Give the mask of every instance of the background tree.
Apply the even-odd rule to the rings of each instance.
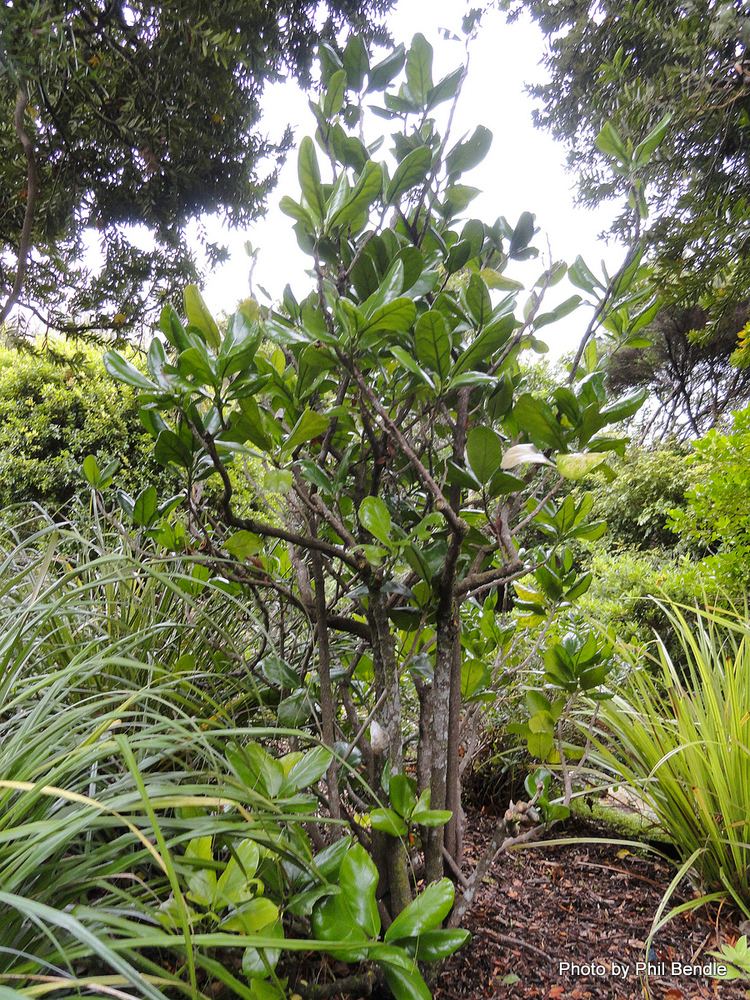
[[[276,164],[291,142],[288,131],[270,139],[259,127],[261,93],[266,82],[289,73],[308,83],[310,60],[318,41],[351,26],[367,36],[380,35],[376,18],[390,6],[390,0],[331,0],[322,19],[317,0],[278,0],[261,4],[232,0],[151,3],[147,0],[42,0],[33,4],[2,4],[0,17],[0,323],[18,303],[32,310],[44,323],[55,328],[123,328],[138,325],[171,292],[198,274],[198,257],[185,238],[184,224],[206,213],[218,212],[233,225],[243,225],[260,214],[276,176]],[[85,230],[96,230],[105,264],[98,274],[89,273],[82,262]],[[152,250],[140,250],[126,229],[130,226],[146,226],[155,244]],[[210,263],[222,259],[226,251],[203,236],[200,243]]]
[[[628,181],[606,170],[606,153],[593,142],[608,121],[624,146],[630,145],[667,115],[672,119],[659,152],[642,171],[653,216],[647,234],[667,312],[653,330],[656,349],[638,365],[642,385],[644,364],[655,368],[652,388],[662,395],[668,381],[665,420],[684,387],[690,391],[708,374],[711,385],[707,399],[694,401],[705,416],[693,422],[685,404],[678,404],[692,434],[699,434],[723,408],[721,396],[740,405],[747,397],[746,379],[734,379],[726,370],[740,330],[747,324],[750,277],[750,15],[741,0],[723,3],[700,0],[684,5],[645,0],[626,2],[579,0],[559,4],[550,0],[505,0],[512,17],[528,11],[548,38],[544,63],[549,81],[529,88],[541,104],[534,119],[569,147],[569,163],[579,177],[581,201],[591,206],[625,191]],[[633,218],[625,212],[614,222],[613,233],[630,233]],[[679,361],[672,360],[675,325],[680,328]],[[717,366],[724,370],[720,379],[715,379]]]

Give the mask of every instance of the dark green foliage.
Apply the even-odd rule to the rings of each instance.
[[[29,265],[19,301],[31,303],[60,330],[74,326],[114,328],[138,325],[170,292],[196,274],[196,260],[182,230],[187,220],[217,211],[235,226],[259,216],[276,175],[275,163],[291,143],[281,121],[260,129],[260,98],[266,82],[290,74],[308,83],[310,62],[320,36],[331,38],[345,25],[372,35],[379,15],[390,6],[388,0],[334,0],[321,30],[316,27],[318,3],[313,0],[277,0],[254,4],[239,0],[193,0],[155,5],[145,0],[41,0],[33,4],[3,4],[0,10],[0,202],[0,320],[16,277],[24,216],[31,209],[30,243],[37,253],[19,255]],[[106,264],[98,276],[88,274],[81,260],[85,227],[93,227],[100,235]],[[145,225],[154,239],[154,249],[142,250],[123,227]],[[224,257],[225,250],[202,237],[203,247],[212,263]]]
[[[607,360],[609,382],[612,388],[621,391],[638,387],[648,391],[650,399],[640,418],[642,436],[651,440],[685,439],[695,438],[723,421],[731,410],[745,403],[750,397],[750,368],[747,363],[750,353],[738,348],[738,333],[748,321],[748,304],[743,302],[729,309],[713,324],[709,309],[701,306],[682,308],[675,306],[662,308],[648,328],[639,346],[623,348],[611,354]]]
[[[659,547],[674,548],[678,540],[670,525],[670,511],[685,505],[685,493],[691,482],[691,475],[686,461],[688,450],[675,445],[649,450],[640,448],[630,450],[624,459],[615,466],[616,476],[613,480],[601,478],[596,487],[591,488],[595,498],[593,512],[599,518],[606,519],[608,530],[604,544],[647,550]]]
[[[580,175],[583,200],[594,204],[620,190],[623,183],[603,172],[601,152],[594,147],[593,138],[611,121],[624,144],[637,144],[641,136],[667,114],[672,116],[664,144],[644,172],[658,220],[650,233],[667,281],[675,280],[674,296],[693,305],[717,277],[730,282],[735,290],[729,301],[744,299],[750,286],[750,256],[747,252],[750,186],[750,17],[742,0],[719,4],[701,0],[686,7],[644,0],[558,3],[547,0],[512,0],[504,5],[514,12],[528,11],[549,38],[545,63],[550,80],[531,89],[542,103],[536,121],[570,146],[570,163]],[[623,215],[617,228],[629,223]]]
[[[133,391],[128,387],[114,384],[104,371],[100,353],[92,348],[75,348],[56,343],[53,354],[42,351],[5,348],[0,350],[0,506],[21,502],[35,501],[55,510],[85,487],[80,471],[81,462],[88,454],[95,453],[102,467],[115,458],[121,462],[117,483],[125,489],[137,492],[150,481],[167,490],[173,478],[154,462],[149,437],[139,419]]]

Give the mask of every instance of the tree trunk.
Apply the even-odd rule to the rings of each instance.
[[[386,598],[380,589],[370,588],[368,616],[371,629],[376,700],[383,700],[374,720],[380,728],[382,735],[382,745],[378,747],[373,746],[373,756],[380,766],[376,770],[378,779],[382,774],[383,766],[387,766],[391,773],[400,772],[403,768],[399,675],[394,640],[389,624]],[[394,917],[411,902],[411,892],[406,851],[400,839],[381,834],[375,838],[377,850],[385,860],[387,889],[390,903],[390,913]]]
[[[444,845],[457,864],[461,863],[463,848],[464,816],[461,798],[460,759],[459,755],[461,712],[461,668],[462,664],[460,631],[458,629],[454,641],[453,659],[451,672],[447,751],[446,800],[446,808],[452,811],[452,816],[445,828]]]
[[[447,809],[447,778],[448,772],[451,687],[456,642],[458,637],[458,611],[450,585],[442,596],[438,607],[436,657],[432,691],[432,720],[430,737],[432,760],[430,788],[431,792],[431,809]],[[428,882],[443,877],[443,865],[444,827],[428,829],[425,852],[426,877]]]

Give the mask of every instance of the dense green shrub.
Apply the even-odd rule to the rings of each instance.
[[[122,464],[117,482],[125,489],[136,491],[148,482],[165,483],[165,473],[152,459],[149,438],[139,419],[133,390],[114,384],[104,371],[99,350],[94,347],[54,342],[51,350],[0,347],[0,506],[32,501],[55,508],[70,500],[84,484],[79,471],[82,460],[90,453],[97,454],[101,466],[116,458]]]
[[[736,580],[737,584],[746,583],[750,575],[750,509],[746,500],[750,494],[750,407],[734,413],[731,430],[725,432],[715,429],[693,443],[693,453],[690,457],[691,484],[686,495],[686,507],[672,511],[671,524],[682,539],[701,547],[715,556],[714,562],[721,565],[725,574]]]
[[[678,541],[670,525],[670,511],[684,506],[686,492],[692,481],[689,467],[686,462],[687,449],[676,444],[652,449],[637,447],[631,448],[624,459],[616,464],[616,478],[609,480],[598,474],[596,486],[589,486],[595,496],[594,513],[608,522],[608,533],[606,538],[609,542],[642,550],[660,547],[673,548]]]

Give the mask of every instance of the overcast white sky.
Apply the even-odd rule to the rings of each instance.
[[[486,14],[479,36],[472,44],[470,70],[452,128],[456,139],[480,122],[494,133],[493,147],[484,162],[467,177],[467,181],[484,192],[471,206],[471,215],[490,221],[503,214],[513,223],[524,209],[535,213],[544,235],[549,238],[554,258],[571,262],[579,252],[593,266],[603,258],[614,267],[624,253],[621,247],[601,243],[597,238],[615,213],[617,205],[603,206],[594,213],[574,206],[574,178],[564,169],[565,150],[531,124],[532,99],[524,92],[524,85],[542,78],[543,38],[537,27],[524,19],[509,26],[498,13]],[[280,182],[270,198],[267,215],[245,231],[221,232],[221,238],[231,247],[231,259],[213,273],[203,292],[210,307],[217,311],[228,311],[248,293],[249,261],[243,246],[247,239],[261,249],[253,280],[267,289],[277,299],[287,282],[304,295],[310,284],[304,272],[309,262],[297,247],[290,220],[278,210],[278,201],[285,192],[297,197],[296,153],[293,149],[281,173]],[[434,47],[434,79],[439,79],[462,62],[463,44],[443,39],[438,30],[445,27],[457,33],[465,6],[461,0],[401,0],[387,21],[394,39],[408,44],[415,32],[421,31]],[[296,142],[314,129],[306,97],[292,81],[269,87],[264,103],[264,124],[270,138],[278,138],[286,122],[294,128]],[[560,325],[560,332],[553,336],[554,326],[545,330],[553,357],[570,348],[587,321],[587,316],[579,312]],[[552,304],[573,292],[566,283],[553,290]],[[536,278],[539,265],[525,265],[531,283]],[[539,236],[536,245],[545,247],[545,236]],[[219,237],[219,229],[209,231]]]

